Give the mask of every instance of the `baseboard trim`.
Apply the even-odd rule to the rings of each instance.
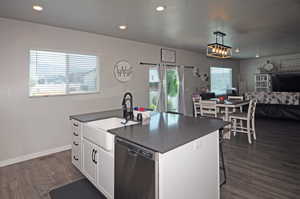
[[[68,145],[60,147],[59,147],[43,151],[26,155],[17,157],[18,158],[7,159],[9,160],[0,161],[0,168],[3,167],[14,164],[29,160],[36,158],[37,158],[49,155],[55,153],[56,153],[64,151],[69,150],[72,148],[72,145]]]

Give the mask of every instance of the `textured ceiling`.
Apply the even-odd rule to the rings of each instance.
[[[289,54],[300,52],[300,0],[0,0],[0,17],[11,18],[49,25],[108,35],[133,40],[196,51],[204,53],[207,44],[214,41],[213,32],[217,30],[223,31],[228,35],[225,39],[225,44],[230,45],[241,50],[240,54],[234,53],[234,58],[253,58],[258,53],[263,56]],[[40,13],[32,10],[32,5],[37,3],[42,4],[45,9]],[[155,7],[159,5],[164,5],[168,7],[165,12],[159,13],[155,11]],[[128,25],[128,29],[124,31],[118,29],[119,24],[124,24]]]

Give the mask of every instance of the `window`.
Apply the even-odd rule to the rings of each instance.
[[[149,108],[154,109],[152,110],[157,110],[158,106],[160,90],[160,83],[159,76],[159,72],[157,67],[153,67],[149,69]]]
[[[211,86],[211,92],[213,92],[217,95],[223,95],[227,93],[227,89],[231,89],[232,87],[232,69],[230,68],[212,67],[210,68]]]
[[[94,93],[99,91],[99,87],[98,82],[99,82],[98,63],[97,56],[64,53],[58,52],[42,51],[30,50],[30,72],[29,95],[32,96],[45,96],[62,95],[77,94]]]

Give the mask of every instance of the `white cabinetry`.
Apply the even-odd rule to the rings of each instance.
[[[260,91],[266,92],[270,92],[271,90],[271,75],[269,74],[255,74],[255,91],[258,92],[262,92]]]
[[[114,198],[114,154],[106,151],[101,148],[99,148],[99,160],[98,164],[97,181],[97,185],[102,192],[109,198]]]
[[[82,157],[81,153],[82,141],[82,123],[79,122],[75,120],[71,120],[72,138],[72,162],[74,166],[75,166],[80,170],[81,170],[82,164]]]
[[[100,147],[88,140],[83,137],[82,146],[82,153],[83,157],[82,164],[82,173],[109,199],[113,199],[114,191],[114,156],[113,152],[108,152],[104,150]]]
[[[86,124],[80,122],[76,120],[71,120],[72,132],[72,161],[73,165],[77,167],[103,194],[109,199],[114,199],[114,146],[110,147],[106,150],[101,147],[102,139],[99,143],[99,135],[104,133],[108,133],[109,135],[105,137],[110,137],[111,143],[113,143],[114,137],[113,135],[104,130],[98,131],[91,128],[87,128]]]
[[[87,128],[85,123],[82,123],[76,120],[71,120],[72,144],[72,161],[73,165],[79,169],[94,185],[96,187],[109,199],[114,199],[114,146],[108,148],[112,150],[105,150],[101,146],[103,141],[99,142],[99,135],[104,133],[108,133],[113,144],[114,136],[106,131],[104,130],[99,131],[93,130],[92,132],[91,128]]]
[[[85,139],[84,138],[82,144],[83,142],[82,152],[83,156],[82,173],[95,185],[97,185],[97,173],[98,155],[98,147],[89,141]]]
[[[216,131],[205,136],[163,154],[159,154],[159,189],[159,199],[220,199],[219,188],[219,132]]]

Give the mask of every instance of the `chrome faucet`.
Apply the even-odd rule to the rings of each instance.
[[[122,102],[123,116],[126,120],[125,125],[129,120],[133,120],[134,119],[133,110],[133,97],[131,93],[130,92],[126,92],[124,95]]]

